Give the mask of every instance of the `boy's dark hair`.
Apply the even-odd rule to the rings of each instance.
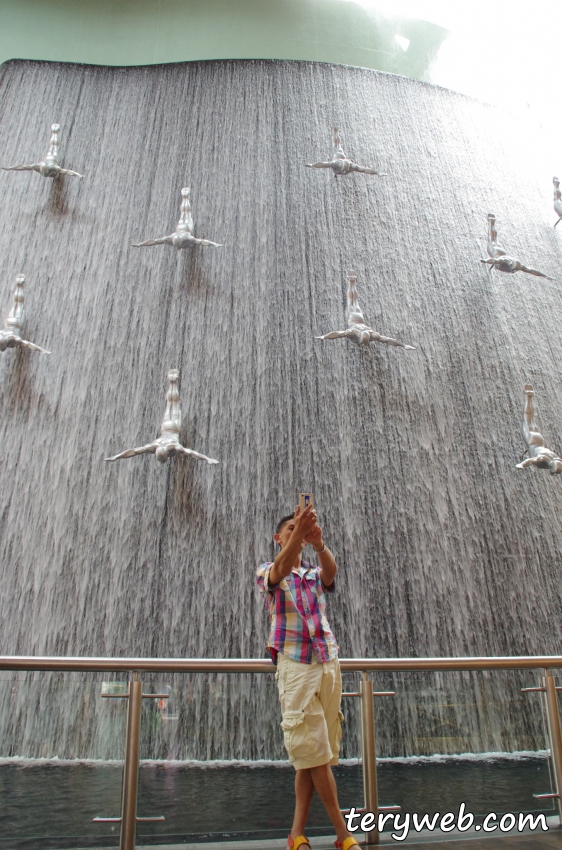
[[[277,525],[275,534],[279,534],[284,525],[290,520],[294,519],[294,514],[290,514],[290,515],[285,516],[281,519]]]

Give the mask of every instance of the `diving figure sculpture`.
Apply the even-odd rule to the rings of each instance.
[[[532,385],[526,383],[524,388],[526,396],[522,427],[522,432],[527,448],[525,453],[530,456],[515,466],[522,469],[532,466],[549,470],[551,475],[562,473],[562,458],[558,457],[554,452],[546,448],[544,439],[537,429],[534,418],[534,412],[533,397],[534,393]]]
[[[72,170],[62,168],[59,163],[59,149],[60,141],[59,137],[60,125],[54,123],[51,127],[52,135],[50,141],[50,147],[44,159],[38,163],[27,165],[18,165],[10,167],[3,167],[3,170],[10,171],[35,171],[44,177],[56,178],[63,175],[80,177],[84,176]]]
[[[216,464],[220,462],[195,451],[182,446],[179,439],[181,427],[181,412],[179,404],[179,393],[178,388],[179,370],[173,369],[168,372],[169,387],[166,396],[166,407],[164,417],[161,426],[161,435],[151,443],[144,446],[126,450],[121,453],[109,458],[105,458],[106,461],[114,461],[145,453],[154,453],[158,461],[165,463],[171,457],[177,454],[188,455],[205,461],[209,464]]]
[[[190,201],[190,188],[182,188],[181,192],[182,200],[180,211],[180,218],[175,231],[171,234],[160,238],[150,239],[138,244],[134,244],[133,247],[141,247],[168,244],[179,250],[199,245],[218,247],[223,246],[208,240],[194,237],[193,233],[194,227]]]
[[[338,127],[333,127],[333,155],[331,160],[326,162],[318,162],[311,164],[306,164],[306,167],[317,168],[332,168],[335,177],[355,172],[381,176],[386,176],[386,174],[378,172],[371,168],[361,166],[346,158],[345,154],[342,148],[339,133]]]
[[[4,352],[8,348],[22,347],[37,351],[48,356],[50,352],[33,343],[23,339],[21,335],[24,317],[24,291],[25,275],[18,275],[16,278],[16,288],[13,295],[13,307],[4,323],[4,327],[0,332],[0,351]]]
[[[553,177],[554,191],[554,209],[559,217],[553,227],[556,227],[562,218],[562,194],[560,190],[560,182],[557,177]]]
[[[365,324],[365,320],[358,302],[356,286],[357,275],[350,272],[348,276],[347,304],[348,308],[348,329],[343,331],[336,331],[314,338],[323,340],[341,338],[347,338],[352,342],[358,345],[365,345],[371,342],[377,342],[399,347],[409,350],[416,350],[414,346],[408,345],[394,339],[381,335]]]
[[[535,269],[525,266],[518,260],[508,255],[497,243],[497,231],[495,225],[495,214],[488,214],[488,236],[487,249],[489,257],[485,260],[480,261],[502,272],[513,273],[520,271],[550,280],[554,279]]]

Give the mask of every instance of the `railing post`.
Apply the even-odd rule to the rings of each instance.
[[[138,673],[134,671],[133,678],[129,684],[129,692],[124,771],[123,778],[121,824],[119,850],[135,850],[139,766],[140,730],[142,699],[142,684],[138,678]]]
[[[373,684],[365,671],[360,685],[361,701],[362,753],[364,792],[365,805],[367,812],[372,812],[376,817],[374,829],[365,834],[366,845],[374,845],[379,843],[378,820],[378,804],[376,762],[376,750],[373,693]]]
[[[562,802],[561,798],[562,788],[562,736],[560,726],[560,718],[557,693],[554,678],[548,669],[545,672],[544,681],[551,756],[555,781],[555,788],[557,795],[556,799],[560,823],[562,824]]]

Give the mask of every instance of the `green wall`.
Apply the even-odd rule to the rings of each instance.
[[[425,79],[427,70],[447,32],[434,24],[405,18],[391,18],[344,0],[0,0],[0,62],[12,59],[35,59],[119,66],[151,64],[208,59],[251,58],[295,59],[357,65]],[[405,51],[395,39],[395,34],[408,39],[410,44]]]

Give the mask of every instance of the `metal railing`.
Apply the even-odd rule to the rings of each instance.
[[[557,690],[551,670],[562,668],[562,656],[521,656],[517,657],[399,658],[381,659],[340,659],[342,672],[359,672],[363,674],[359,692],[347,692],[343,696],[360,698],[361,708],[361,741],[364,794],[364,805],[355,809],[357,813],[367,811],[375,815],[375,827],[365,835],[365,844],[372,845],[379,843],[378,812],[398,810],[397,806],[379,806],[377,790],[375,732],[373,700],[375,696],[389,696],[394,692],[374,692],[368,672],[426,672],[447,671],[544,670],[543,686],[522,689],[526,692],[540,691],[545,693],[555,792],[535,797],[556,799],[559,818],[562,825],[562,738]],[[128,709],[121,816],[117,818],[97,818],[98,822],[120,822],[120,850],[135,850],[136,823],[164,820],[159,816],[138,818],[137,810],[141,708],[143,698],[166,698],[168,694],[143,694],[140,673],[256,673],[273,674],[276,668],[271,661],[262,659],[181,659],[0,656],[0,671],[51,672],[128,672],[131,677],[128,694],[103,695],[108,697],[128,699]]]

